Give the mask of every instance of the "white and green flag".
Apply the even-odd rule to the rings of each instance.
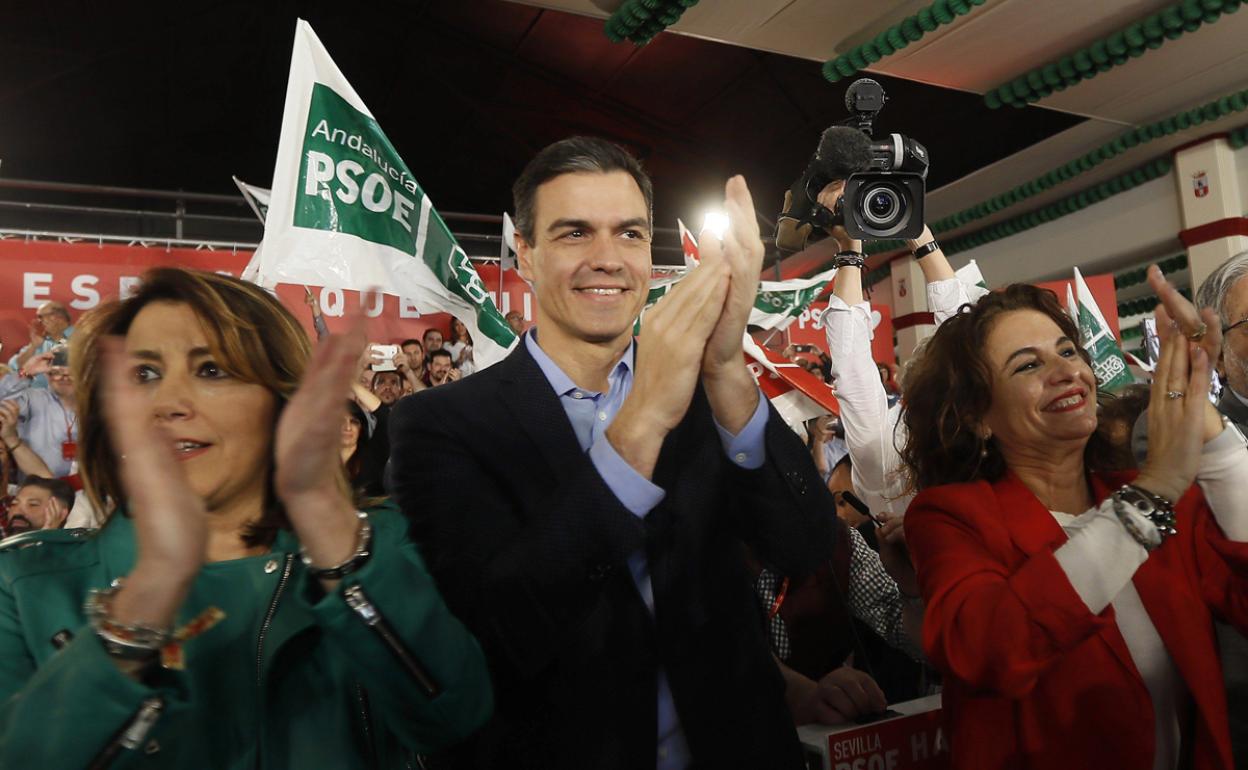
[[[747,324],[770,330],[785,330],[822,292],[837,271],[832,269],[807,279],[798,279],[783,281],[761,281]],[[635,324],[634,333],[638,335],[646,311],[671,290],[686,275],[685,270],[662,277],[652,277],[646,302],[641,314]]]
[[[804,310],[820,295],[837,272],[834,268],[805,279],[795,279],[783,281],[761,281],[748,323],[768,330],[784,330],[799,317]]]
[[[1076,320],[1080,331],[1081,343],[1092,359],[1092,367],[1100,390],[1113,391],[1134,383],[1134,378],[1129,370],[1124,356],[1117,342],[1082,275],[1076,266],[1074,270],[1074,296],[1072,297],[1068,287],[1068,304],[1073,303],[1068,309]]]
[[[236,176],[231,177],[238,188],[244,199],[256,215],[261,223],[265,222],[266,217],[271,198],[271,191],[267,189],[246,183]]]
[[[517,340],[488,294],[474,267],[362,100],[331,59],[307,21],[298,20],[278,151],[262,247],[257,254],[258,282],[268,287],[281,283],[312,285],[359,291],[378,287],[386,293],[407,298],[422,313],[448,312],[464,323],[472,335],[478,369],[500,361]]]
[[[642,322],[647,311],[672,289],[684,276],[686,272],[683,271],[662,276],[651,276],[646,302],[634,324],[634,335],[640,334]]]

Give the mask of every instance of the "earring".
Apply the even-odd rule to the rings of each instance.
[[[987,458],[988,454],[988,442],[991,438],[991,434],[990,432],[981,438],[981,446],[980,455],[981,459]]]

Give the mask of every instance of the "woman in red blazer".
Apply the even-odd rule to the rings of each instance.
[[[905,529],[926,604],[924,644],[928,657],[945,675],[944,707],[955,768],[1228,769],[1233,767],[1212,615],[1248,629],[1248,454],[1242,434],[1223,423],[1205,396],[1222,339],[1214,313],[1198,314],[1153,268],[1149,278],[1164,303],[1159,326],[1173,328],[1164,342],[1149,405],[1149,451],[1141,470],[1113,471],[1104,466],[1113,453],[1097,431],[1096,380],[1074,325],[1050,292],[1019,284],[994,293],[940,327],[905,379],[905,460],[918,494],[907,512]]]

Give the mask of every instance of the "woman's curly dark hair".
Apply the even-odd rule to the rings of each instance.
[[[996,481],[1007,472],[1006,462],[994,439],[985,440],[977,429],[992,405],[992,372],[986,357],[986,340],[999,317],[1012,311],[1033,310],[1045,314],[1074,342],[1081,358],[1090,363],[1089,355],[1079,344],[1079,329],[1051,291],[1026,284],[1014,284],[985,296],[974,305],[964,305],[956,315],[944,322],[907,367],[903,383],[904,401],[902,420],[908,433],[900,450],[909,491],[914,492],[933,486],[979,480]],[[1098,428],[1085,449],[1085,467],[1107,470],[1105,460],[1116,455],[1109,451],[1108,440]]]

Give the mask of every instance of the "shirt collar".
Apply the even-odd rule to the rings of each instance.
[[[536,326],[525,333],[524,342],[529,353],[534,359],[558,396],[562,396],[577,390],[589,393],[589,391],[578,386],[538,344]],[[609,382],[612,387],[624,373],[632,374],[635,352],[635,342],[631,340],[628,348],[609,376]]]

